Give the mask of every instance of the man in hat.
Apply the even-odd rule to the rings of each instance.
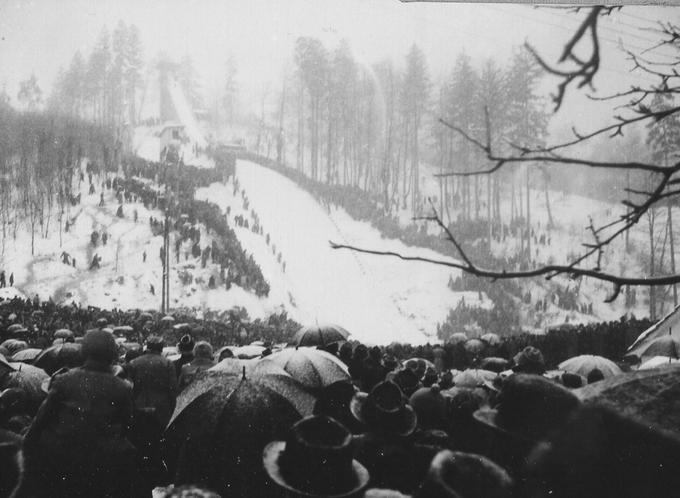
[[[371,487],[394,489],[406,493],[412,492],[424,477],[430,462],[434,456],[441,448],[415,443],[413,436],[417,426],[417,417],[413,409],[408,403],[398,385],[390,381],[384,381],[376,385],[370,393],[357,392],[350,404],[350,409],[353,415],[364,427],[364,433],[354,437],[355,455],[358,461],[367,467],[371,476]]]
[[[540,350],[532,346],[527,346],[513,358],[514,364],[513,371],[517,373],[521,373],[538,375],[542,375],[546,372],[544,359]]]
[[[195,344],[193,338],[188,334],[184,334],[181,338],[177,345],[177,348],[181,356],[174,361],[174,365],[176,372],[178,379],[179,377],[183,366],[189,363],[194,359],[194,355],[193,350]]]
[[[275,490],[267,496],[300,496],[324,498],[360,497],[369,480],[369,472],[361,463],[352,458],[351,435],[346,428],[333,419],[325,416],[312,416],[299,421],[294,425],[285,441],[272,441],[263,450],[263,466],[269,477],[280,491],[277,495]]]
[[[514,489],[514,481],[505,470],[490,460],[480,455],[444,450],[437,454],[431,463],[427,476],[413,498],[512,498]]]
[[[212,346],[207,341],[200,341],[193,347],[193,359],[190,363],[183,365],[181,371],[178,382],[178,387],[181,390],[191,383],[198,373],[207,370],[215,365]]]
[[[483,408],[474,412],[474,419],[486,433],[477,451],[491,458],[514,473],[521,470],[530,451],[536,443],[553,431],[560,428],[570,416],[580,405],[579,399],[567,388],[542,376],[526,374],[514,374],[505,380],[496,399],[496,409]]]
[[[126,371],[134,386],[135,408],[153,415],[161,427],[166,426],[174,409],[177,392],[177,380],[175,367],[170,360],[162,356],[164,341],[159,336],[151,336],[147,339],[146,352],[126,365]]]
[[[132,420],[132,392],[129,383],[114,376],[111,366],[117,357],[117,347],[113,335],[105,331],[91,329],[82,341],[82,347],[86,360],[84,365],[53,377],[47,397],[40,408],[24,442],[26,461],[25,495],[20,492],[20,496],[49,497],[138,497],[134,447],[126,437]]]

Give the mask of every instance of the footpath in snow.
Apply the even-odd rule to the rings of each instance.
[[[374,344],[383,344],[397,341],[417,344],[436,340],[436,324],[444,321],[449,311],[463,296],[468,304],[491,305],[486,299],[480,304],[477,292],[453,292],[446,286],[450,275],[457,275],[457,271],[426,263],[400,261],[394,258],[368,255],[330,248],[329,240],[380,250],[386,250],[446,260],[443,255],[427,249],[409,247],[396,240],[382,238],[380,233],[365,222],[354,221],[342,208],[329,210],[317,202],[314,197],[280,174],[250,162],[238,160],[236,178],[249,201],[248,212],[254,209],[264,230],[263,237],[246,228],[236,227],[236,232],[245,250],[253,255],[272,287],[270,298],[281,301],[292,317],[304,323],[331,322],[343,325],[359,340]],[[214,202],[224,210],[230,205],[230,224],[234,226],[233,217],[239,214],[245,215],[241,193],[234,194],[232,183],[226,185],[214,184],[197,192],[197,197]],[[286,263],[285,274],[277,263],[272,244]],[[265,237],[268,232],[272,243],[267,245]]]

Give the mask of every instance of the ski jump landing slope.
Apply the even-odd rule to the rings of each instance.
[[[318,202],[314,197],[280,174],[250,162],[237,161],[236,175],[250,202],[250,206],[258,215],[265,234],[269,233],[273,243],[287,265],[285,273],[273,263],[274,257],[263,236],[255,236],[245,228],[234,229],[246,251],[252,253],[272,287],[270,297],[291,295],[293,299],[283,304],[291,316],[305,324],[332,322],[346,327],[356,339],[371,344],[386,344],[394,341],[418,344],[436,340],[436,324],[445,320],[450,309],[463,297],[468,304],[490,306],[490,302],[480,303],[478,293],[452,292],[446,285],[450,275],[458,276],[458,271],[426,263],[401,261],[395,258],[367,255],[344,250],[332,250],[328,240],[372,249],[397,251],[404,254],[443,259],[447,257],[430,250],[405,246],[399,241],[382,238],[379,232],[367,223],[355,221],[342,209],[329,209]],[[231,217],[242,212],[241,195],[234,198],[231,185],[214,184],[199,195],[220,205],[222,209],[232,205]]]

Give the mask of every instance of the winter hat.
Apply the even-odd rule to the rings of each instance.
[[[444,430],[446,425],[447,411],[447,404],[445,399],[440,392],[440,388],[436,385],[431,387],[424,387],[419,389],[410,397],[409,402],[413,408],[417,416],[418,426],[422,429],[426,430],[437,429]]]
[[[208,342],[204,341],[200,341],[196,343],[193,349],[193,353],[196,358],[208,359],[213,360],[213,351],[212,347]]]
[[[181,338],[177,345],[178,351],[181,353],[185,353],[192,352],[195,344],[193,338],[188,334],[184,334]]]
[[[86,333],[82,343],[82,353],[85,358],[107,363],[112,363],[118,356],[118,349],[113,335],[107,332],[99,330],[93,330]]]
[[[399,387],[406,396],[410,396],[421,386],[418,378],[414,371],[408,368],[404,368],[395,374],[393,380]]]

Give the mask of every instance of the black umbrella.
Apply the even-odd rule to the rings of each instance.
[[[283,435],[301,416],[287,397],[295,396],[292,390],[284,394],[277,390],[276,384],[280,379],[273,381],[265,375],[248,378],[217,371],[200,373],[194,384],[189,386],[179,395],[176,410],[166,431],[169,453],[169,464],[175,475],[174,482],[178,484],[201,482],[224,496],[266,496],[266,480],[261,466],[262,450],[267,443]]]
[[[10,364],[15,368],[4,378],[0,389],[13,388],[18,388],[23,390],[26,394],[31,414],[35,413],[45,397],[46,393],[43,389],[43,384],[50,378],[43,370],[32,365],[19,362],[14,362]]]
[[[324,346],[335,342],[346,341],[349,336],[349,332],[342,327],[332,324],[317,324],[310,326],[305,326],[297,332],[294,338],[294,343],[298,346]]]
[[[42,351],[37,357],[33,363],[37,367],[42,369],[50,376],[62,367],[73,368],[84,364],[84,357],[82,353],[82,347],[80,343],[62,343],[50,347]]]

